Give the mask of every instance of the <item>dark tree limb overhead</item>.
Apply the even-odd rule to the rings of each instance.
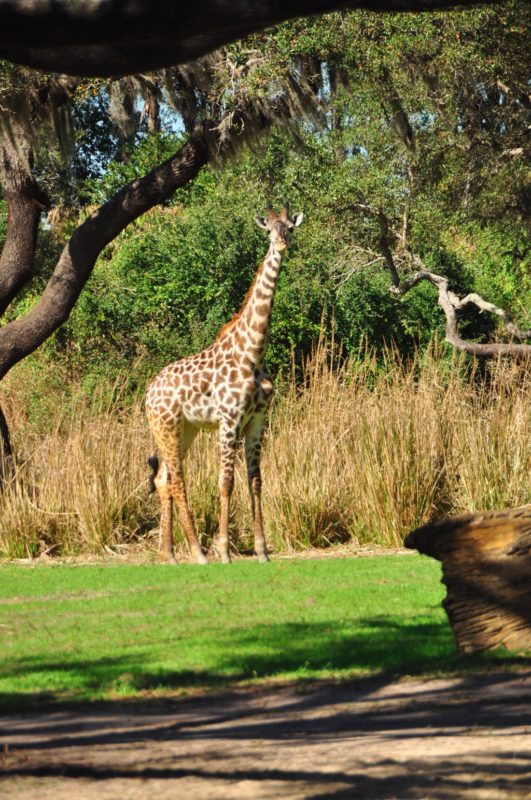
[[[0,58],[42,70],[89,76],[116,76],[153,70],[192,60],[223,45],[289,19],[320,14],[342,9],[362,8],[377,11],[426,11],[476,5],[486,0],[293,0],[285,4],[272,0],[204,0],[183,4],[166,0],[0,0]]]

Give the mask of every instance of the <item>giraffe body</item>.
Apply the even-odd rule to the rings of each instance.
[[[230,562],[228,527],[230,498],[234,479],[234,461],[238,442],[244,437],[247,469],[253,516],[253,528],[256,554],[259,560],[267,561],[261,506],[260,450],[267,411],[273,395],[273,382],[262,366],[268,342],[271,312],[283,254],[289,241],[292,229],[302,221],[302,213],[290,217],[286,206],[279,216],[270,210],[268,219],[256,218],[257,224],[269,231],[270,247],[240,310],[228,324],[222,328],[212,345],[199,353],[172,363],[163,369],[148,388],[146,399],[146,410],[149,426],[162,460],[154,481],[162,506],[161,528],[163,552],[168,560],[174,562],[172,535],[172,503],[177,502],[185,535],[192,553],[199,563],[207,563],[194,528],[195,524],[188,505],[183,470],[183,460],[200,428],[219,428],[221,465],[219,483],[221,503],[220,527],[217,546],[222,562]]]

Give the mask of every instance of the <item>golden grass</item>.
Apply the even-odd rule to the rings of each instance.
[[[451,364],[434,352],[405,366],[397,355],[390,354],[384,367],[368,356],[331,366],[327,349],[321,345],[306,369],[303,387],[288,379],[279,387],[263,452],[264,511],[268,538],[278,552],[347,541],[397,546],[409,530],[441,514],[520,505],[531,501],[531,378],[522,367],[501,363],[490,365],[484,377],[470,373],[470,363],[456,357]],[[146,459],[151,449],[140,400],[126,405],[116,386],[110,401],[88,400],[81,392],[68,398],[68,412],[58,395],[55,406],[48,398],[48,420],[37,429],[24,417],[25,393],[16,377],[5,382],[2,403],[11,424],[17,454],[15,483],[0,496],[0,554],[5,557],[20,557],[49,551],[53,554],[93,553],[131,543],[154,542],[147,534],[158,526],[158,500],[148,495]],[[188,456],[187,473],[190,500],[204,544],[208,547],[218,526],[217,471],[217,440],[215,434],[201,434]],[[250,547],[250,518],[245,470],[239,457],[232,506],[233,543],[242,550]]]

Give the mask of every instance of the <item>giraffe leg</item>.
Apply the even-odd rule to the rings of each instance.
[[[220,524],[217,542],[217,547],[222,563],[231,563],[229,544],[229,526],[230,502],[234,481],[234,466],[235,456],[238,439],[238,427],[231,422],[222,422],[220,428],[221,465],[219,482],[220,500]]]
[[[183,530],[192,554],[200,564],[206,564],[207,560],[201,549],[195,530],[193,518],[189,508],[184,478],[183,460],[186,453],[197,433],[197,429],[187,423],[180,415],[172,424],[161,428],[160,424],[154,432],[155,438],[163,459],[163,464],[155,480],[162,506],[161,530],[162,536],[162,550],[168,562],[175,563],[172,539],[172,501],[176,501],[179,511]]]
[[[170,563],[177,563],[174,555],[172,537],[172,518],[173,504],[171,491],[168,478],[168,471],[165,463],[162,463],[154,479],[155,485],[161,504],[161,549],[166,559]]]
[[[202,551],[200,543],[196,535],[194,521],[189,508],[183,474],[182,463],[180,462],[172,468],[170,484],[172,497],[178,505],[182,527],[189,546],[190,552],[199,564],[208,564],[207,559]]]
[[[245,450],[249,490],[253,517],[253,531],[255,552],[259,562],[265,563],[269,561],[265,541],[261,503],[261,490],[262,486],[260,464],[262,437],[265,424],[265,417],[260,416],[253,419],[248,425],[245,431]]]
[[[172,495],[178,506],[182,527],[192,555],[199,564],[208,564],[207,559],[203,552],[195,530],[195,524],[189,507],[184,478],[183,462],[187,451],[196,437],[198,430],[183,419],[180,426],[179,448],[171,474],[171,489]]]

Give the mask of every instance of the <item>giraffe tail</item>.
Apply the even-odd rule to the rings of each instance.
[[[149,490],[151,494],[156,490],[155,479],[158,472],[159,466],[159,460],[157,454],[152,454],[147,461],[148,464],[151,468],[152,472],[149,477]]]

